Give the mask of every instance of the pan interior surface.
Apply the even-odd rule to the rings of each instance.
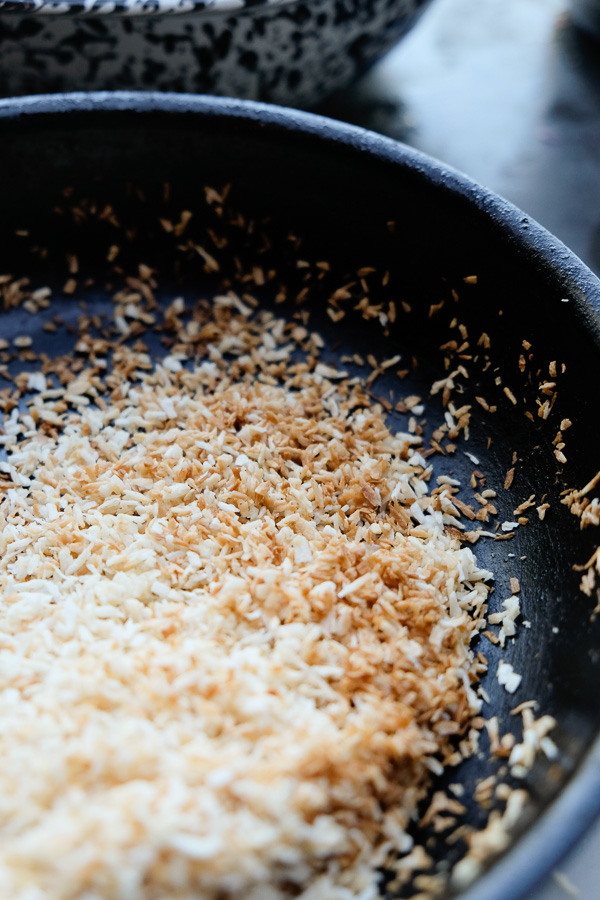
[[[600,728],[600,707],[597,702],[600,654],[600,624],[592,615],[596,601],[579,590],[581,574],[572,569],[592,557],[598,543],[593,528],[584,529],[561,501],[562,492],[583,487],[597,472],[594,427],[600,412],[596,383],[600,350],[597,287],[579,263],[541,229],[444,170],[403,149],[309,117],[285,115],[249,105],[250,113],[220,101],[182,100],[137,109],[134,99],[111,111],[109,98],[84,103],[66,100],[46,101],[45,111],[17,117],[5,103],[0,121],[0,161],[4,175],[0,213],[2,271],[52,289],[52,307],[33,316],[21,307],[4,311],[2,337],[9,342],[26,333],[36,349],[55,356],[70,351],[73,327],[81,314],[110,316],[120,276],[105,260],[112,240],[110,213],[89,223],[69,214],[69,205],[90,200],[99,211],[111,207],[127,238],[117,265],[127,269],[142,261],[158,272],[158,301],[210,299],[223,288],[199,258],[183,272],[173,261],[173,242],[159,222],[190,210],[194,227],[203,228],[206,185],[220,192],[229,184],[228,202],[270,236],[261,249],[261,266],[283,272],[296,293],[278,305],[268,285],[252,284],[252,294],[277,315],[292,318],[300,308],[296,300],[304,285],[296,259],[327,261],[329,275],[315,285],[307,301],[311,326],[325,338],[324,357],[329,364],[352,369],[341,357],[401,358],[401,363],[372,382],[373,403],[384,401],[391,429],[405,430],[410,413],[397,405],[409,395],[425,399],[425,447],[447,412],[442,389],[431,395],[431,387],[457,369],[455,404],[472,406],[469,440],[457,439],[455,450],[430,456],[434,472],[449,474],[463,485],[462,501],[471,504],[473,471],[478,470],[496,493],[497,516],[482,527],[494,532],[498,523],[529,519],[472,545],[479,563],[496,575],[489,610],[498,611],[517,577],[522,614],[516,637],[503,648],[481,643],[490,668],[482,684],[491,699],[482,715],[498,715],[502,732],[519,728],[512,710],[519,702],[536,699],[536,715],[549,714],[558,721],[552,736],[560,751],[558,759],[539,758],[523,780],[531,799],[513,836],[515,844],[533,835],[563,790],[574,783]],[[335,324],[328,312],[332,288],[355,283],[357,270],[374,270],[369,304],[396,305],[396,321],[364,317],[357,303]],[[494,885],[475,884],[468,896],[517,898],[553,863],[540,855],[510,870],[510,849]],[[486,737],[479,752],[440,778],[437,788],[459,781],[471,797],[477,783],[502,766],[492,763]],[[458,860],[461,850],[428,833],[429,848],[444,870]],[[506,659],[523,678],[516,694],[508,694],[496,681],[499,661]],[[65,290],[72,256],[86,275],[73,295]],[[234,252],[248,265],[259,245],[240,239]],[[556,435],[565,419],[572,423],[565,433],[564,464],[556,457]],[[481,826],[486,812],[471,800],[465,822]],[[58,313],[67,327],[48,337],[43,324]],[[580,818],[589,818],[594,801],[581,798]],[[556,395],[546,419],[539,411],[550,395]],[[160,340],[149,335],[148,343],[160,352]],[[567,846],[571,836],[564,834],[555,846]],[[513,787],[520,784],[507,773],[502,778]],[[535,510],[548,502],[543,521]],[[302,239],[292,248],[290,234]]]

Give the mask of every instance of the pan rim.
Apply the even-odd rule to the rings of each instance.
[[[541,225],[504,198],[484,187],[463,173],[409,146],[361,128],[313,114],[258,102],[189,94],[123,91],[119,92],[79,92],[0,99],[0,135],[20,123],[47,128],[79,114],[91,123],[104,115],[123,120],[123,127],[131,126],[135,116],[163,114],[190,121],[213,118],[234,120],[247,128],[260,128],[263,135],[272,134],[275,140],[285,134],[310,143],[345,149],[358,156],[409,170],[431,187],[449,195],[458,196],[491,222],[499,234],[503,234],[541,275],[563,289],[571,302],[573,311],[600,351],[600,281],[578,257]],[[470,887],[460,894],[460,900],[519,900],[539,884],[576,844],[600,814],[600,733],[594,740],[562,790],[527,831]]]

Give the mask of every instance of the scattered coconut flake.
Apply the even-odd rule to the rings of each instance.
[[[34,372],[28,374],[27,381],[27,390],[42,392],[47,389],[47,381],[42,372]]]
[[[497,679],[500,685],[504,687],[508,693],[514,693],[518,688],[522,680],[522,676],[516,673],[513,668],[512,665],[504,661],[501,661],[498,666],[497,675]]]

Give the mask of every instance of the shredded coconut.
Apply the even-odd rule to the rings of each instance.
[[[214,359],[191,370],[174,354],[129,382],[131,351],[116,350],[109,394],[85,367],[66,387],[35,395],[25,437],[17,415],[4,469],[12,484],[0,505],[0,714],[4,725],[0,739],[0,894],[15,900],[89,898],[284,898],[310,884],[306,898],[372,897],[377,889],[374,863],[389,847],[411,849],[407,826],[444,760],[457,752],[453,740],[468,733],[482,703],[473,687],[485,668],[468,645],[483,623],[489,574],[445,527],[456,518],[445,512],[439,495],[429,497],[421,458],[404,437],[389,433],[381,408],[371,406],[360,387],[326,365],[270,383],[258,381],[251,366],[232,369],[217,345],[232,347],[232,334],[260,360],[287,338],[279,321],[266,317],[252,329],[238,313],[228,312],[213,335]]]

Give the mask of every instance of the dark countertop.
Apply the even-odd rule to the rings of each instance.
[[[404,141],[456,167],[519,206],[555,234],[600,275],[600,44],[576,29],[568,17],[569,0],[434,0],[412,32],[355,87],[336,96],[320,107],[319,112],[363,126]],[[567,859],[557,864],[558,872],[528,900],[567,900],[575,887],[580,900],[596,900],[600,893],[600,823]]]

